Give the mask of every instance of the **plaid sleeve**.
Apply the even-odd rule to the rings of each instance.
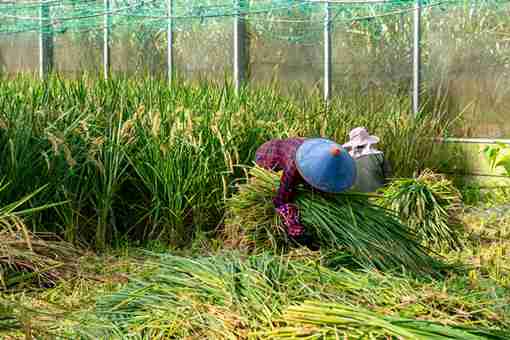
[[[256,153],[256,157],[255,161],[257,165],[266,169],[277,170],[279,160],[278,145],[277,141],[270,141],[265,143],[258,149]]]
[[[273,200],[274,205],[277,207],[290,202],[294,196],[295,192],[295,187],[298,183],[300,176],[296,166],[293,163],[284,168],[283,174],[280,181],[280,186],[278,192],[276,196]]]
[[[285,204],[290,202],[294,195],[294,189],[301,178],[295,163],[295,156],[297,148],[303,143],[304,139],[302,138],[291,138],[293,139],[279,140],[275,140],[267,142],[260,147],[256,154],[256,163],[261,166],[267,169],[271,169],[276,171],[283,170],[283,174],[280,181],[280,186],[277,194],[272,201],[277,208]]]

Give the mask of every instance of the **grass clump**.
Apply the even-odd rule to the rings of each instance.
[[[434,173],[430,169],[426,169],[417,177],[406,179],[397,179],[391,182],[381,190],[383,196],[376,200],[380,205],[396,212],[402,220],[415,232],[421,242],[430,247],[443,250],[457,250],[461,248],[460,233],[461,226],[458,217],[461,205],[461,194],[452,183],[442,175]]]
[[[413,234],[390,212],[371,203],[366,195],[355,193],[345,193],[337,195],[320,194],[301,187],[295,201],[299,208],[301,221],[304,225],[307,233],[325,249],[349,253],[356,262],[367,268],[377,268],[385,270],[403,269],[416,273],[437,275],[440,270],[440,262],[429,255],[426,249],[416,242]],[[279,178],[277,174],[254,166],[250,171],[251,178],[239,187],[239,192],[228,201],[229,217],[226,222],[225,231],[228,240],[242,248],[280,250],[288,247],[289,241],[276,213],[271,200],[278,188]]]

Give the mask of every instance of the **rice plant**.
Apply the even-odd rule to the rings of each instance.
[[[230,86],[204,82],[198,86],[179,84],[169,88],[164,80],[116,77],[104,82],[84,76],[76,80],[63,79],[53,76],[42,82],[22,75],[0,83],[0,156],[4,161],[0,163],[0,171],[8,177],[11,184],[0,198],[7,202],[14,201],[44,185],[48,188],[30,202],[36,207],[56,199],[68,203],[30,216],[26,223],[41,230],[61,233],[66,240],[103,248],[116,239],[123,238],[145,241],[158,239],[176,246],[187,245],[197,231],[212,232],[221,223],[224,213],[224,200],[233,194],[229,183],[245,175],[238,165],[250,163],[258,146],[271,138],[294,136],[324,136],[342,142],[346,140],[349,130],[356,126],[365,126],[382,138],[381,146],[395,166],[396,175],[409,176],[417,168],[437,166],[442,146],[431,143],[417,143],[418,139],[443,134],[440,120],[433,117],[417,119],[407,114],[407,106],[398,95],[381,97],[374,94],[373,102],[362,96],[358,98],[339,97],[326,108],[320,96],[284,97],[274,87],[245,90],[237,97]]]
[[[461,226],[458,217],[461,200],[460,193],[449,180],[442,176],[427,169],[414,178],[404,179],[395,179],[382,190],[382,197],[377,199],[379,204],[397,213],[403,221],[416,233],[421,241],[428,246],[443,250],[458,249],[462,246],[460,239],[460,230]]]
[[[307,233],[324,248],[340,252],[345,251],[350,253],[354,259],[367,268],[374,267],[387,270],[402,268],[417,273],[437,274],[441,263],[434,259],[416,242],[413,234],[408,232],[408,227],[400,223],[392,213],[371,203],[365,195],[356,193],[347,193],[335,195],[327,195],[318,193],[305,188],[301,188],[295,201],[299,208],[301,221],[304,225]],[[277,174],[254,166],[250,171],[251,178],[247,178],[247,183],[240,186],[239,192],[228,201],[229,216],[224,229],[228,239],[242,247],[280,250],[286,248],[290,241],[274,210],[271,199],[278,189],[279,179]]]

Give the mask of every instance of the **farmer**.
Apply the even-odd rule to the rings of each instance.
[[[305,183],[317,190],[330,193],[338,193],[348,189],[353,185],[356,175],[356,168],[353,159],[341,146],[330,140],[319,138],[310,139],[300,138],[290,138],[288,139],[277,139],[266,142],[256,151],[256,164],[264,168],[276,171],[283,170],[279,189],[273,200],[276,210],[282,218],[287,229],[288,234],[298,242],[308,242],[304,235],[304,227],[300,224],[298,210],[292,202],[296,186],[301,183]]]
[[[375,149],[374,145],[379,143],[379,138],[370,134],[365,127],[358,127],[350,131],[349,136],[349,141],[343,145],[356,162],[357,174],[356,181],[352,189],[361,192],[373,192],[385,185],[387,181],[391,176],[391,167],[389,163],[385,158],[383,152]]]

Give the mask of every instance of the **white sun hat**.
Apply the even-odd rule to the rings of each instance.
[[[350,131],[349,136],[350,140],[342,146],[347,149],[356,149],[357,147],[361,147],[376,144],[381,140],[376,136],[370,135],[365,127],[358,127]]]

